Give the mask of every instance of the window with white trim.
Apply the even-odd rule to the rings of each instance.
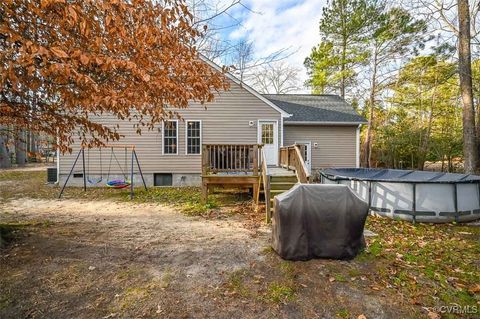
[[[164,154],[177,154],[178,152],[178,122],[175,120],[168,120],[170,121],[165,121],[163,125],[163,150]]]
[[[200,154],[201,152],[201,122],[199,121],[186,121],[186,150],[187,154]]]
[[[269,144],[274,144],[274,124],[270,123],[262,123],[262,144],[268,145]]]

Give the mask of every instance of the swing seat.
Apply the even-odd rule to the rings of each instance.
[[[122,189],[127,187],[131,185],[132,184],[128,181],[116,180],[111,180],[106,183],[106,186],[111,188],[118,189]]]
[[[101,177],[99,178],[87,178],[88,183],[92,185],[96,185],[102,182],[103,178]]]

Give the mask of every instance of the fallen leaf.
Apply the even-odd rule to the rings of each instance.
[[[59,58],[68,58],[68,54],[64,51],[61,49],[57,47],[52,47],[50,50],[53,54]]]
[[[80,56],[80,60],[82,64],[87,65],[89,61],[89,58],[85,55],[83,54]]]
[[[475,286],[469,288],[468,290],[469,292],[474,294],[479,293],[480,293],[480,284],[476,284]]]

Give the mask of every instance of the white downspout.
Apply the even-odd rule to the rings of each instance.
[[[360,133],[361,125],[360,123],[356,129],[356,168],[359,168],[360,166]]]

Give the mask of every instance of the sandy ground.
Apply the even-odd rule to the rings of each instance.
[[[107,201],[92,202],[71,200],[37,200],[25,198],[0,205],[0,221],[34,222],[39,225],[26,237],[0,255],[1,282],[10,288],[6,291],[0,291],[0,317],[5,318],[95,318],[116,318],[149,317],[192,318],[223,317],[223,314],[212,315],[220,305],[216,304],[218,298],[211,299],[205,296],[216,295],[220,286],[232,274],[266,258],[263,252],[268,241],[268,229],[258,229],[253,232],[242,227],[241,221],[234,218],[226,220],[209,220],[199,217],[188,217],[168,207],[151,204],[118,203]],[[18,286],[15,281],[23,283]]]
[[[34,219],[47,220],[53,223],[76,224],[84,230],[96,234],[94,238],[85,237],[80,233],[76,239],[79,244],[100,246],[104,247],[104,257],[90,261],[93,266],[101,267],[104,260],[108,260],[116,251],[120,251],[151,266],[151,273],[161,273],[166,266],[175,268],[179,275],[190,277],[195,281],[201,280],[211,283],[218,283],[224,271],[233,271],[248,266],[248,263],[263,258],[260,253],[268,238],[269,229],[265,227],[260,233],[263,238],[252,237],[252,232],[243,228],[241,222],[230,219],[210,221],[200,217],[188,217],[170,208],[159,205],[145,204],[116,203],[108,201],[92,202],[69,200],[50,201],[46,200],[23,199],[13,201],[0,208],[15,215],[15,219],[28,220]]]
[[[5,169],[5,168],[0,169],[0,171],[9,171],[28,172],[43,171],[47,169],[47,167],[56,167],[56,163],[30,163],[22,167],[18,166],[15,165],[10,168]]]

